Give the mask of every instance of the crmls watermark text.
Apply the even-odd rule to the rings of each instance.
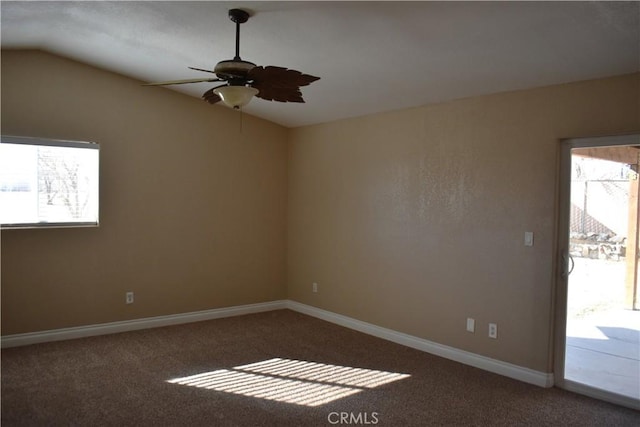
[[[377,412],[360,412],[356,413],[350,412],[332,412],[328,414],[327,420],[330,424],[337,425],[337,424],[344,425],[373,425],[378,424],[379,420]]]

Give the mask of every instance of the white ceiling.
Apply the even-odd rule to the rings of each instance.
[[[311,124],[485,94],[602,77],[640,71],[640,2],[232,2],[27,2],[1,1],[1,44],[3,48],[40,48],[147,82],[211,76],[205,73],[189,70],[187,66],[212,69],[218,61],[232,58],[234,53],[235,24],[228,19],[227,9],[240,8],[250,11],[252,18],[241,27],[241,58],[262,65],[283,66],[321,77],[318,81],[302,89],[306,104],[279,103],[255,99],[244,109],[249,113],[289,127]],[[171,88],[198,97],[214,84],[199,83]],[[147,90],[167,90],[150,86]]]

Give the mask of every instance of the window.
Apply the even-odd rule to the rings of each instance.
[[[0,147],[0,224],[5,228],[97,226],[99,218],[99,144],[86,142],[54,140],[6,136],[2,136]]]

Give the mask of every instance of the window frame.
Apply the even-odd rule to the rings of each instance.
[[[97,202],[98,204],[96,221],[86,221],[40,222],[2,223],[0,219],[0,230],[19,229],[56,228],[97,228],[100,224],[100,144],[92,141],[78,141],[33,137],[16,136],[6,135],[0,135],[0,143],[5,144],[17,144],[35,146],[62,147],[70,148],[91,149],[98,150],[98,162],[97,166],[98,188]]]

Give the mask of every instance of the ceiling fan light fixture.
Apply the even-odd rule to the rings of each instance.
[[[226,105],[234,109],[239,109],[248,104],[251,100],[259,91],[253,87],[245,86],[233,86],[224,86],[214,89],[214,93],[219,96]]]

